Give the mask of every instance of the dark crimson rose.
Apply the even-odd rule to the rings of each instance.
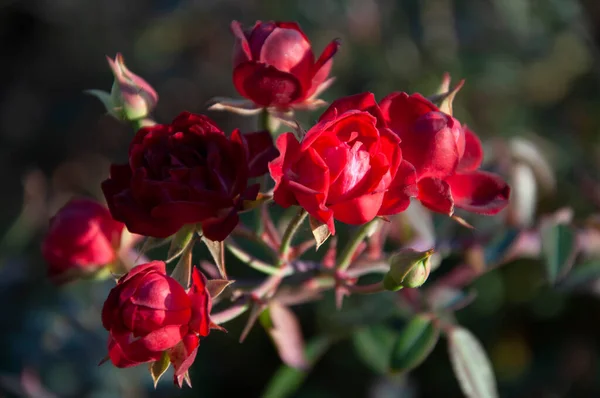
[[[208,239],[222,241],[233,230],[239,221],[238,212],[242,210],[244,201],[257,199],[259,184],[248,186],[248,179],[263,174],[267,171],[267,163],[277,155],[269,132],[260,132],[243,135],[236,129],[229,138],[206,116],[183,112],[170,124],[160,124],[139,129],[129,148],[129,164],[112,165],[110,178],[102,183],[102,188],[114,218],[125,223],[130,231],[137,234],[162,238],[173,234],[186,224],[201,223],[203,233]]]
[[[435,105],[419,94],[409,95],[405,93],[396,92],[389,95],[380,102],[380,107],[389,126],[400,138],[404,159],[412,164],[416,170],[419,191],[418,198],[423,205],[436,212],[452,215],[455,207],[481,214],[492,215],[497,213],[507,205],[510,192],[510,188],[502,178],[495,174],[478,170],[483,158],[483,151],[478,137],[470,130],[453,117],[440,111]]]
[[[97,202],[87,199],[72,200],[62,207],[50,221],[49,229],[42,244],[42,254],[49,266],[48,271],[49,277],[57,283],[65,282],[77,277],[92,274],[116,259],[124,226],[123,224],[114,220],[107,208]]]
[[[195,267],[192,272],[192,285],[187,292],[177,281],[166,274],[165,263],[161,261],[154,261],[146,264],[138,265],[119,279],[117,285],[111,290],[102,310],[102,324],[109,333],[108,349],[110,361],[117,367],[122,368],[159,360],[165,351],[175,369],[174,380],[181,388],[186,373],[196,356],[200,337],[208,336],[211,326],[210,317],[211,299],[206,289],[206,279]]]
[[[337,39],[331,42],[316,61],[309,41],[296,22],[257,22],[251,30],[244,32],[239,22],[233,20],[231,27],[236,39],[233,58],[234,69],[233,74],[233,82],[238,92],[244,97],[263,107],[287,108],[293,105],[301,104],[314,98],[330,84],[327,80],[332,64],[332,59],[340,45]]]
[[[274,201],[284,207],[299,204],[312,216],[329,226],[330,231],[334,233],[334,219],[350,224],[363,224],[378,216],[392,215],[405,210],[409,203],[409,198],[416,195],[414,166],[403,160],[399,138],[388,128],[372,93],[364,93],[335,100],[323,114],[316,125],[309,130],[300,143],[292,133],[282,134],[276,142],[281,155],[269,164],[270,173],[276,183],[274,194]]]

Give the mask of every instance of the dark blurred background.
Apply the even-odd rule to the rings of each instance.
[[[241,346],[237,341],[243,321],[228,323],[229,334],[215,332],[203,342],[191,374],[195,389],[176,390],[168,375],[155,391],[145,366],[120,371],[97,363],[105,354],[106,333],[99,323],[99,310],[111,284],[83,281],[57,289],[47,282],[39,247],[49,217],[74,193],[102,198],[98,183],[107,176],[109,162],[125,160],[131,129],[105,115],[100,102],[82,91],[95,88],[109,91],[113,79],[104,57],[122,53],[129,68],[153,85],[161,97],[154,118],[165,123],[182,111],[204,112],[207,100],[214,96],[237,96],[231,81],[232,19],[251,25],[257,20],[298,20],[318,54],[332,38],[340,37],[343,44],[335,59],[332,74],[338,80],[324,95],[325,99],[371,90],[379,99],[393,90],[434,92],[444,71],[467,82],[455,101],[454,114],[478,133],[487,144],[527,137],[549,161],[550,188],[536,195],[532,217],[571,205],[577,220],[584,220],[600,207],[600,2],[596,0],[346,0],[251,1],[247,0],[30,0],[0,0],[0,179],[3,183],[0,213],[0,397],[175,397],[258,396],[281,363],[263,330],[256,328]],[[562,294],[537,284],[538,267],[525,262],[504,267],[475,282],[478,300],[457,316],[482,341],[493,362],[503,397],[600,397],[599,341],[600,331],[600,304],[594,294]],[[461,397],[442,340],[429,359],[406,379],[380,377],[359,359],[350,341],[334,343],[294,396],[302,397]],[[227,132],[238,126],[245,132],[256,128],[255,119],[212,111],[211,115]],[[317,329],[319,309],[309,305],[299,309],[308,337]],[[306,123],[319,117],[317,113],[300,117]]]

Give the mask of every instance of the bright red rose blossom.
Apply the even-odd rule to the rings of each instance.
[[[175,369],[174,380],[181,388],[185,375],[195,358],[199,344],[199,338],[207,336],[210,330],[210,321],[211,299],[206,289],[206,279],[195,267],[192,272],[192,285],[187,292],[177,281],[166,274],[165,263],[161,261],[154,261],[149,263],[137,266],[118,280],[118,284],[111,291],[102,309],[102,324],[109,333],[108,351],[111,362],[116,366],[122,368],[134,366],[143,363],[159,360],[165,351]]]
[[[417,175],[419,192],[418,197],[422,204],[436,212],[452,215],[455,207],[481,214],[492,215],[497,213],[507,206],[511,188],[501,177],[495,174],[478,170],[483,158],[483,151],[478,137],[470,130],[453,117],[442,112],[432,103],[419,94],[409,95],[405,93],[396,92],[389,95],[379,103],[389,127],[400,137],[404,159],[414,165]]]
[[[95,201],[88,199],[76,199],[66,203],[50,221],[49,229],[42,244],[42,253],[49,266],[48,271],[49,277],[58,283],[67,281],[81,275],[91,274],[115,260],[120,243],[124,225],[114,220],[106,207]]]
[[[340,45],[337,39],[331,42],[316,61],[308,39],[296,22],[257,22],[251,30],[244,32],[239,22],[233,21],[231,26],[236,39],[233,58],[234,65],[233,80],[237,91],[244,97],[263,107],[287,108],[293,105],[298,105],[316,96],[331,83],[326,81],[332,65],[332,59]]]
[[[330,231],[334,233],[334,218],[345,223],[360,225],[378,216],[392,215],[405,210],[409,203],[409,198],[416,195],[415,172],[414,167],[402,159],[399,138],[388,128],[372,93],[364,93],[336,100],[323,114],[316,125],[309,130],[300,143],[291,132],[281,135],[276,142],[281,155],[269,164],[270,174],[275,181],[274,201],[285,208],[298,203],[312,216],[329,226]]]
[[[110,178],[102,183],[102,188],[114,218],[125,223],[130,231],[137,234],[162,238],[173,234],[186,224],[201,223],[203,235],[212,240],[223,241],[239,222],[238,212],[242,210],[244,200],[256,200],[259,184],[248,186],[248,179],[263,174],[267,171],[267,163],[277,155],[269,133],[265,131],[243,135],[236,129],[229,138],[206,116],[183,112],[170,124],[160,124],[139,129],[129,148],[129,164],[112,165]]]

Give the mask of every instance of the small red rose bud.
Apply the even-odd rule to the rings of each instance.
[[[88,199],[77,199],[69,202],[51,219],[49,229],[42,245],[42,253],[49,266],[48,275],[55,283],[63,283],[78,277],[93,275],[115,260],[120,243],[124,225],[112,219],[109,210],[99,203]]]
[[[92,94],[102,101],[110,115],[120,120],[129,121],[139,120],[147,117],[155,107],[158,101],[158,96],[155,90],[143,79],[130,71],[125,65],[122,55],[118,53],[114,60],[108,57],[107,60],[115,78],[110,94],[99,90],[89,90],[88,93]]]
[[[328,78],[334,56],[339,46],[339,40],[334,40],[328,45],[318,59],[315,58],[310,42],[296,22],[257,22],[252,29],[244,31],[240,23],[233,20],[231,27],[236,39],[233,55],[233,80],[238,93],[261,107],[271,107],[279,109],[287,109],[291,107],[304,107],[311,108],[322,104],[315,98],[331,84],[332,80]]]
[[[433,249],[423,252],[416,251],[412,249],[406,249],[397,253],[390,258],[390,271],[385,275],[383,283],[386,290],[396,291],[405,287],[414,288],[421,286],[428,278],[430,271],[430,258],[433,253]]]

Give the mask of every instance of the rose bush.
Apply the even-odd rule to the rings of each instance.
[[[323,114],[316,125],[309,130],[300,143],[291,132],[278,137],[277,146],[281,154],[269,164],[271,175],[276,183],[274,194],[274,201],[285,208],[299,203],[311,216],[328,225],[330,232],[335,233],[334,219],[350,224],[361,225],[380,215],[391,215],[405,210],[409,203],[409,197],[416,195],[415,174],[414,166],[403,160],[399,137],[389,129],[372,93],[364,93],[335,100]]]
[[[493,215],[507,206],[510,190],[508,185],[499,175],[478,170],[483,158],[483,152],[478,136],[452,116],[442,112],[439,108],[419,94],[410,95],[396,91],[385,98],[379,103],[386,122],[402,141],[403,158],[415,167],[418,184],[418,198],[423,205],[436,212],[452,215],[455,207],[481,214]]]
[[[161,261],[154,261],[149,263],[137,266],[119,279],[117,285],[111,290],[102,310],[102,323],[105,329],[109,331],[108,354],[111,361],[115,366],[123,368],[159,360],[166,353],[175,369],[174,380],[181,388],[186,373],[196,356],[200,337],[208,336],[210,329],[211,298],[206,289],[206,281],[203,275],[194,268],[192,272],[192,285],[188,292],[174,279],[166,274],[165,263]]]
[[[99,203],[89,199],[75,199],[64,205],[50,221],[49,229],[42,243],[42,254],[48,264],[48,275],[54,281],[59,283],[68,281],[79,276],[92,274],[116,259],[124,226],[123,224],[114,220],[107,208]]]
[[[277,155],[269,133],[265,131],[243,135],[236,129],[229,138],[206,116],[183,112],[170,124],[159,124],[139,129],[129,148],[129,164],[112,165],[109,179],[103,182],[102,188],[114,218],[125,223],[131,232],[161,238],[172,235],[186,224],[201,223],[203,235],[212,240],[223,240],[232,231],[239,221],[238,212],[243,210],[244,200],[256,200],[259,184],[248,185],[248,178],[259,176],[267,171],[267,163]]]
[[[327,80],[332,64],[332,59],[340,45],[337,39],[331,42],[316,61],[308,39],[296,22],[257,22],[251,30],[244,32],[239,22],[233,21],[231,27],[236,39],[233,58],[234,62],[233,81],[238,92],[244,97],[263,107],[272,107],[285,109],[291,106],[299,106],[315,97],[330,84]]]

